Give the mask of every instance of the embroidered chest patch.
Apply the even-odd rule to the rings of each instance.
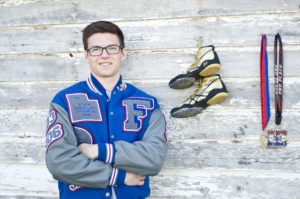
[[[99,122],[103,121],[101,112],[98,100],[89,99],[86,93],[74,93],[72,94],[67,94],[66,96],[71,118],[72,123],[79,122],[88,121],[92,121]]]
[[[126,116],[124,121],[123,124],[123,130],[129,132],[138,132],[142,129],[143,125],[143,121],[148,115],[148,111],[152,111],[154,108],[154,101],[153,99],[138,97],[129,97],[131,98],[124,99],[122,102],[122,106],[125,107],[125,112]]]

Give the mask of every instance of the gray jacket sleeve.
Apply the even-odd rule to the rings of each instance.
[[[156,109],[152,114],[149,122],[148,127],[141,141],[137,141],[130,143],[123,141],[117,141],[114,143],[116,152],[115,153],[114,167],[128,171],[134,173],[142,175],[151,175],[149,176],[157,175],[161,169],[166,158],[167,152],[166,124],[163,114],[160,109]]]
[[[110,178],[113,172],[113,168],[109,164],[99,161],[95,161],[88,159],[85,155],[81,154],[77,146],[77,140],[74,131],[73,127],[69,119],[68,113],[60,106],[56,104],[52,103],[50,110],[55,111],[55,121],[47,128],[46,145],[47,149],[46,154],[46,164],[48,169],[55,179],[62,181],[69,184],[74,184],[80,186],[86,187],[103,188],[107,187],[110,183]]]

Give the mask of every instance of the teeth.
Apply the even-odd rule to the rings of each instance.
[[[98,65],[106,66],[111,65],[111,63],[101,63]]]

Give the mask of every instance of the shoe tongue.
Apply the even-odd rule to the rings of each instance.
[[[200,50],[199,55],[201,55],[201,56],[210,51],[212,51],[212,47],[208,46],[209,47],[204,47]]]

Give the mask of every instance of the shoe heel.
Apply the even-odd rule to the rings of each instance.
[[[226,99],[228,98],[228,93],[222,92],[223,93],[219,93],[209,100],[207,102],[208,105],[212,105],[220,103]]]
[[[208,66],[198,74],[201,76],[204,77],[210,76],[215,74],[220,70],[221,66],[220,64],[212,64]]]

